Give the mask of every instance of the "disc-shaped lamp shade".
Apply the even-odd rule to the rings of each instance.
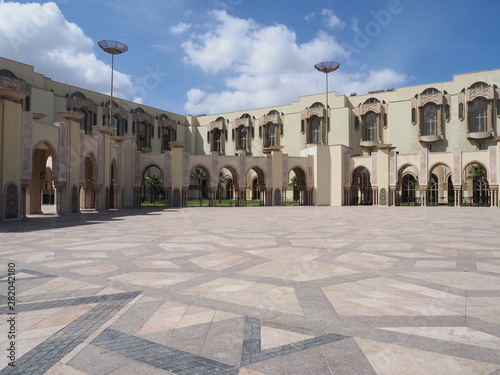
[[[322,62],[315,65],[315,69],[324,73],[329,73],[336,70],[340,67],[340,64],[336,62],[332,61],[328,62]]]
[[[110,54],[115,55],[121,54],[127,51],[128,50],[128,46],[127,45],[117,41],[105,40],[98,42],[99,47],[102,49],[106,52]]]

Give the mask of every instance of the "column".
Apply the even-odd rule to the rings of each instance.
[[[373,187],[372,189],[373,205],[374,206],[378,206],[378,200],[379,202],[378,195],[378,189],[377,187]]]
[[[422,207],[426,206],[427,194],[427,186],[421,186],[420,189],[420,202]]]
[[[492,112],[492,108],[493,100],[489,99],[491,100],[488,100],[487,115],[487,131],[490,132],[492,131],[492,119],[493,115]]]
[[[437,121],[438,126],[436,134],[439,135],[443,134],[442,133],[442,104],[441,104],[437,106],[437,115],[438,123]]]
[[[184,143],[180,142],[170,142],[169,145],[171,149],[171,163],[170,161],[171,184],[172,198],[174,198],[173,191],[177,189],[177,191],[182,192],[181,199],[181,206],[187,206],[187,199],[189,186],[183,186],[184,166]]]

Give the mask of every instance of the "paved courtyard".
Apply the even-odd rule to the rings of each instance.
[[[73,217],[32,217],[28,221],[0,223],[0,300],[1,304],[0,339],[0,374],[97,375],[222,374],[226,375],[421,374],[500,374],[500,210],[492,208],[390,207],[264,207],[123,210],[101,213],[87,213]],[[14,358],[16,367],[6,367]]]

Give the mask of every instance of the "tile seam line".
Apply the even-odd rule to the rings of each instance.
[[[68,354],[62,358],[59,362],[66,364],[85,348],[87,346],[99,335],[106,329],[114,323],[124,314],[135,304],[142,298],[142,294],[140,292],[137,296],[130,301],[119,311],[105,323],[88,337]]]

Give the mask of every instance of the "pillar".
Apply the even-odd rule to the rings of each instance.
[[[282,152],[283,146],[270,146],[272,158],[272,183],[270,201],[269,199],[268,205],[281,205],[282,203],[283,187],[284,183],[283,178],[283,156]],[[281,198],[280,196],[279,202],[275,202],[275,198],[274,193],[279,189],[281,193]]]
[[[171,170],[171,193],[173,197],[174,190],[178,189],[179,192],[182,192],[182,206],[187,206],[187,195],[188,185],[187,189],[183,186],[184,166],[184,142],[170,142],[169,144],[171,148],[171,164],[170,162]]]

